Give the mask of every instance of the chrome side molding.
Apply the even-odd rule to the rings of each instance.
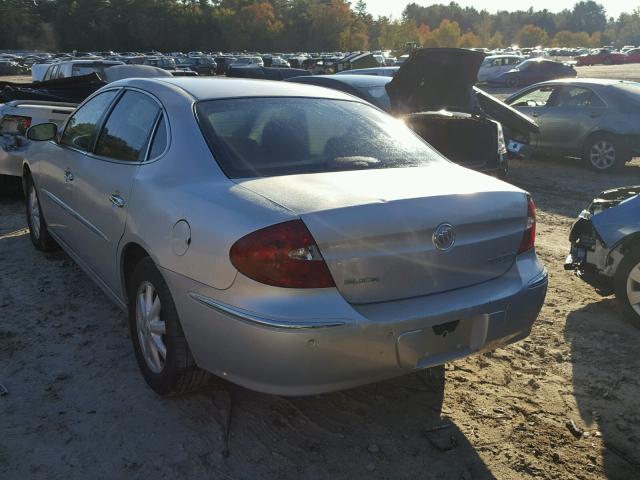
[[[238,319],[263,326],[274,328],[295,329],[308,329],[327,328],[343,326],[346,321],[336,319],[316,320],[311,320],[307,322],[293,321],[281,318],[265,316],[244,310],[218,301],[206,296],[193,292],[187,294],[194,300],[219,312],[230,315]]]

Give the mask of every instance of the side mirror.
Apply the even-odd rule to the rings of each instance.
[[[52,140],[56,137],[58,130],[58,126],[54,123],[44,123],[32,126],[27,130],[26,135],[29,140],[38,141],[45,141]]]

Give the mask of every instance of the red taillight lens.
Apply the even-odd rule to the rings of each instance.
[[[529,196],[528,203],[528,207],[527,224],[521,243],[518,254],[523,253],[534,248],[535,247],[536,227],[536,207],[534,202]]]
[[[336,286],[323,258],[311,234],[301,220],[295,220],[271,226],[249,234],[237,241],[230,250],[230,260],[237,270],[246,276],[258,282],[279,287],[292,288],[323,288]]]

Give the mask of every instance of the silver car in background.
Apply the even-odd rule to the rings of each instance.
[[[44,250],[59,244],[129,315],[131,335],[138,364],[148,384],[159,394],[192,390],[207,382],[207,371],[254,390],[294,396],[333,391],[397,376],[512,343],[527,336],[546,296],[547,274],[535,254],[535,206],[527,193],[506,183],[450,163],[399,121],[354,97],[332,90],[290,83],[232,79],[164,78],[125,80],[108,85],[84,102],[59,133],[52,123],[30,128],[29,138],[36,141],[24,166],[27,213],[33,245]]]
[[[582,158],[587,166],[598,172],[608,172],[621,168],[635,156],[640,155],[640,83],[617,80],[593,79],[565,79],[539,83],[518,92],[506,99],[506,103],[534,119],[539,127],[540,131],[532,142],[535,150],[543,154]]]

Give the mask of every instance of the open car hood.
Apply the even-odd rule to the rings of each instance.
[[[539,131],[537,124],[532,120],[499,100],[474,87],[479,69],[485,57],[484,53],[465,49],[449,48],[428,48],[416,50],[400,68],[392,81],[387,84],[386,89],[390,99],[391,112],[396,115],[401,115],[429,111],[444,110],[478,114],[485,113],[501,123],[506,129],[527,135]]]

